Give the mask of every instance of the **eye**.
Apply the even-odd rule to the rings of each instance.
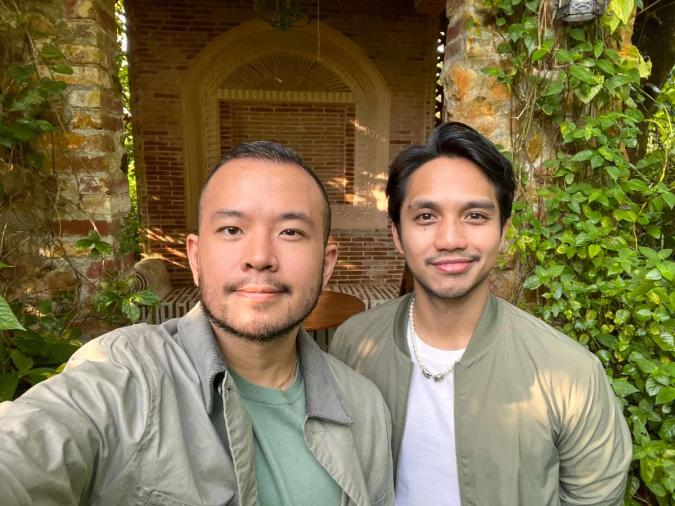
[[[305,234],[303,231],[296,229],[285,229],[279,234],[282,236],[293,239],[298,239],[305,236]]]
[[[420,213],[414,218],[417,222],[425,224],[434,221],[435,218],[433,214],[428,212],[423,212],[421,213]]]
[[[476,212],[469,212],[466,216],[469,221],[476,222],[480,222],[488,220],[488,216],[482,213]]]
[[[227,236],[233,237],[236,236],[241,235],[242,231],[239,227],[233,226],[225,226],[227,227],[223,227],[218,231],[220,232]]]

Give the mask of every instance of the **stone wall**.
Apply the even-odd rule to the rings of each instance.
[[[37,51],[47,44],[59,48],[72,68],[72,74],[51,74],[43,64],[37,67],[42,76],[64,81],[67,85],[61,103],[56,104],[52,122],[56,128],[54,134],[44,136],[39,146],[44,155],[43,174],[51,174],[54,186],[33,191],[47,191],[54,203],[47,216],[52,223],[48,236],[42,237],[44,246],[33,252],[36,270],[22,291],[36,293],[53,293],[81,286],[84,295],[93,288],[93,283],[101,274],[103,266],[75,249],[74,244],[93,228],[107,241],[112,243],[122,220],[129,210],[129,196],[126,176],[120,168],[123,153],[121,93],[116,78],[115,56],[118,52],[113,0],[69,0],[65,2],[47,1],[19,2]],[[18,230],[10,239],[22,244],[31,230]],[[27,211],[35,216],[40,213],[36,196],[36,207]],[[122,268],[121,264],[116,262],[110,268]],[[28,269],[28,265],[20,265],[20,269]]]
[[[479,0],[448,0],[446,10],[448,22],[442,79],[445,93],[445,111],[444,120],[460,121],[471,125],[493,141],[508,148],[511,143],[510,132],[511,114],[510,91],[493,77],[482,74],[483,67],[500,65],[496,48],[501,40],[495,25],[491,23],[490,14]]]
[[[143,219],[148,238],[147,247],[150,252],[161,255],[174,265],[173,276],[176,282],[189,282],[183,239],[194,221],[189,219],[195,204],[185,179],[193,177],[191,184],[200,187],[201,175],[219,148],[222,124],[218,125],[218,106],[203,108],[202,95],[197,87],[189,107],[180,101],[188,74],[197,59],[215,43],[255,17],[251,1],[229,2],[176,0],[162,3],[150,0],[129,0],[126,4],[129,21],[130,72],[134,131],[137,152]],[[372,114],[388,114],[384,131],[372,130],[358,116],[363,107],[356,102],[355,135],[354,204],[335,206],[336,223],[343,229],[375,230],[377,234],[388,234],[385,211],[384,186],[388,161],[407,146],[423,142],[433,125],[435,46],[439,27],[437,15],[417,14],[412,3],[354,0],[345,0],[338,3],[321,3],[320,24],[303,28],[307,39],[292,51],[329,66],[331,46],[326,40],[327,32],[338,33],[356,48],[346,52],[346,57],[356,61],[356,51],[362,53],[381,77],[389,98],[388,111],[383,111],[371,100]],[[194,163],[185,149],[186,138],[202,128],[198,161]],[[255,39],[237,51],[218,56],[225,66],[228,59],[244,58],[255,49]],[[215,108],[216,133],[200,119],[194,124],[185,121],[200,115],[200,106],[210,115]],[[360,157],[364,143],[382,145],[378,160]],[[219,82],[216,77],[207,85],[217,87],[227,80],[228,74],[219,68],[212,71],[224,74]],[[380,282],[360,269],[362,282]],[[331,68],[334,73],[344,69],[344,62]],[[344,81],[352,93],[356,93],[355,84]],[[345,200],[349,200],[348,179],[345,183]],[[291,39],[300,32],[291,29],[287,35]],[[345,156],[348,177],[349,152]]]

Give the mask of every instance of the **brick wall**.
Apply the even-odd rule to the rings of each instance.
[[[191,62],[214,38],[244,22],[255,18],[252,0],[230,1],[211,0],[158,2],[154,0],[130,0],[124,4],[127,8],[133,121],[139,182],[140,205],[147,236],[146,247],[150,252],[162,255],[175,265],[173,275],[178,282],[190,282],[184,248],[186,229],[183,164],[183,134],[181,123],[180,85]],[[435,52],[438,24],[437,16],[416,14],[412,2],[393,2],[382,0],[343,0],[321,3],[321,23],[336,29],[359,46],[381,73],[391,93],[389,159],[409,145],[423,142],[433,125]],[[339,123],[345,128],[344,167],[353,166],[350,125],[355,126],[348,119]],[[346,173],[344,196],[349,201],[351,180]],[[374,235],[389,234],[385,228],[375,230]],[[362,274],[360,281],[369,282],[375,278]],[[378,172],[384,172],[387,167],[375,167]],[[373,262],[383,261],[377,256],[373,255]],[[312,132],[305,128],[303,138]],[[341,198],[338,191],[332,198]]]
[[[398,285],[401,280],[404,262],[402,257],[395,249],[388,229],[359,230],[359,231],[338,229],[333,231],[330,239],[338,243],[338,260],[331,280],[331,284],[344,284],[355,283],[372,284],[385,283]]]
[[[241,143],[256,140],[270,140],[289,145],[300,154],[307,163],[316,173],[324,185],[331,203],[344,203],[348,201],[348,195],[353,193],[354,177],[354,106],[349,104],[275,103],[235,102],[220,101],[220,116],[221,150],[225,151]]]

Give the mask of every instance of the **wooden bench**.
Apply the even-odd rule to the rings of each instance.
[[[161,301],[159,305],[151,308],[142,308],[142,321],[149,323],[160,323],[170,319],[182,316],[188,312],[199,300],[198,288],[194,286],[173,287],[166,263],[160,258],[146,258],[136,263],[133,270],[138,290],[147,289],[155,291],[160,297]],[[388,300],[398,297],[399,291],[399,285],[381,284],[331,284],[327,289],[355,296],[364,302],[366,309],[374,307]]]

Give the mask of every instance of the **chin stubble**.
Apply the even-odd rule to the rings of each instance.
[[[237,328],[227,321],[227,313],[221,318],[216,316],[207,302],[202,288],[204,284],[200,276],[199,293],[200,299],[204,312],[211,324],[229,335],[252,342],[264,343],[265,342],[271,342],[280,338],[288,333],[292,329],[303,321],[311,312],[317,304],[322,284],[322,276],[320,276],[318,285],[304,298],[298,301],[299,311],[296,317],[293,316],[293,306],[286,315],[285,321],[275,325],[275,321],[254,330],[247,331],[246,329]],[[290,287],[283,285],[275,285],[286,293],[291,296],[293,292]],[[230,285],[224,288],[225,293],[231,293],[236,290],[236,285]]]

